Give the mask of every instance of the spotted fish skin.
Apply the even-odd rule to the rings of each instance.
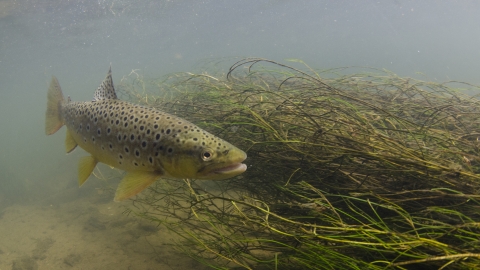
[[[92,155],[80,159],[78,174],[80,186],[86,181],[98,162],[103,163],[128,172],[118,187],[115,197],[116,201],[124,200],[135,195],[161,177],[206,179],[219,180],[229,178],[246,171],[246,165],[241,163],[246,157],[245,153],[231,144],[213,135],[193,124],[183,119],[156,109],[135,104],[117,99],[113,84],[110,70],[107,76],[95,93],[92,102],[72,102],[65,100],[57,79],[53,76],[48,95],[46,118],[46,131],[47,135],[54,133],[64,125],[68,128],[65,143],[67,152],[73,151],[78,145]]]

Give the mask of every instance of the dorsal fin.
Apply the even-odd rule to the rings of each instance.
[[[106,77],[99,87],[97,89],[94,94],[93,102],[94,101],[109,99],[117,99],[113,83],[111,71],[111,65],[108,72],[108,73]]]

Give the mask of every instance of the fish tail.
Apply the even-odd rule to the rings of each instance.
[[[52,76],[52,79],[48,91],[47,106],[45,122],[45,131],[47,135],[53,134],[57,131],[64,125],[64,121],[62,115],[62,107],[65,101],[61,88],[56,77]]]

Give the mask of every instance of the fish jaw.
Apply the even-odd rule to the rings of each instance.
[[[230,178],[238,175],[246,171],[247,167],[247,165],[242,163],[234,163],[234,164],[224,167],[223,167],[210,171],[211,172],[203,177],[205,178],[200,178],[198,179],[218,180],[222,180]]]
[[[208,164],[198,171],[196,179],[213,180],[222,180],[230,178],[238,175],[246,171],[247,167],[246,164],[242,163],[247,157],[246,153],[238,148],[234,147],[226,155],[217,157],[217,161],[210,164]]]

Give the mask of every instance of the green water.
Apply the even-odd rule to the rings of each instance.
[[[198,263],[172,249],[170,245],[176,238],[161,229],[134,217],[121,214],[129,202],[115,204],[110,189],[117,185],[121,173],[101,165],[101,172],[106,180],[91,179],[81,188],[77,187],[76,168],[79,158],[86,154],[80,149],[67,155],[64,149],[65,128],[48,138],[44,133],[44,116],[47,87],[52,75],[57,76],[65,94],[76,100],[90,100],[111,63],[115,85],[132,72],[158,77],[177,71],[202,72],[202,64],[213,59],[231,59],[232,65],[237,57],[254,56],[274,59],[299,58],[318,68],[346,66],[369,66],[388,69],[404,76],[423,76],[415,72],[423,72],[429,80],[458,80],[478,84],[480,38],[476,35],[480,5],[475,0],[457,3],[430,1],[385,1],[378,3],[371,1],[252,1],[144,1],[140,3],[128,0],[92,1],[31,0],[25,1],[1,0],[0,5],[0,233],[0,269],[203,269]]]

